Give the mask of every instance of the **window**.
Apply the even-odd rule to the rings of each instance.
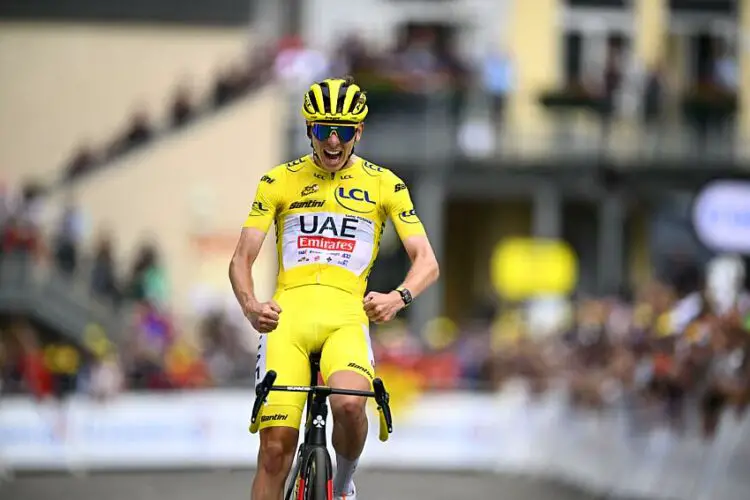
[[[629,8],[632,0],[565,0],[565,3],[572,8],[596,8],[619,9]]]
[[[582,78],[582,55],[583,39],[581,34],[577,32],[565,33],[564,46],[564,73],[566,83],[571,84],[579,82]]]
[[[670,10],[674,13],[682,13],[733,14],[736,12],[736,0],[669,0],[669,4]]]

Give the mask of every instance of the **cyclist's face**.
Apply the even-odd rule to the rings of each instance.
[[[311,129],[311,137],[314,150],[319,160],[320,166],[329,171],[333,172],[345,167],[355,145],[361,135],[363,128],[362,124],[355,126],[338,126],[322,124],[312,124]]]

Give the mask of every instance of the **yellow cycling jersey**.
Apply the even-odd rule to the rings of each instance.
[[[311,156],[307,155],[294,161],[277,166],[261,177],[252,208],[243,226],[267,231],[275,221],[278,258],[279,262],[278,291],[308,284],[320,284],[332,286],[357,295],[363,295],[369,275],[378,252],[380,240],[389,217],[402,241],[411,236],[425,234],[425,230],[415,211],[408,189],[401,179],[389,170],[354,156],[350,167],[331,173],[317,166]]]

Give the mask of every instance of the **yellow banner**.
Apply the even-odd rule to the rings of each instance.
[[[493,286],[503,298],[511,300],[523,300],[546,295],[564,295],[573,291],[577,281],[577,260],[574,252],[565,242],[556,240],[544,240],[524,238],[510,238],[499,243],[494,250],[491,262],[491,271]]]

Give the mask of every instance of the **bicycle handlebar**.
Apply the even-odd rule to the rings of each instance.
[[[373,381],[373,391],[363,391],[347,389],[338,389],[325,386],[273,386],[277,376],[275,371],[271,370],[266,373],[264,378],[256,387],[256,399],[254,403],[251,418],[250,432],[254,434],[258,431],[260,422],[258,416],[262,406],[265,402],[268,394],[272,391],[303,392],[321,394],[327,397],[331,395],[349,395],[374,398],[376,402],[379,415],[379,439],[384,442],[388,440],[389,434],[393,432],[392,418],[389,403],[390,398],[381,379],[376,377]]]

